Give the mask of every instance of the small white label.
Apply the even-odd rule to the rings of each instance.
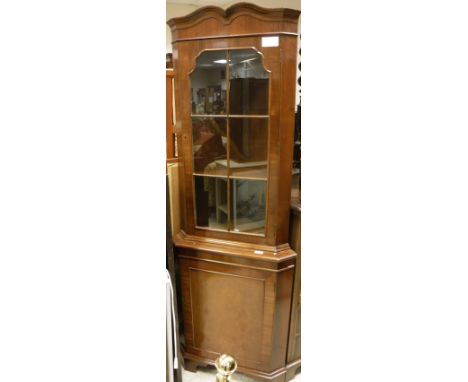
[[[255,250],[254,253],[258,255],[263,255],[264,253],[264,251],[259,250]]]
[[[279,45],[279,37],[277,36],[269,36],[267,37],[262,37],[262,47],[278,47]]]

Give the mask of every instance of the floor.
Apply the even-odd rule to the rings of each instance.
[[[216,382],[216,369],[212,366],[205,367],[199,367],[196,373],[191,372],[183,370],[182,378],[182,382]],[[236,372],[232,375],[231,380],[233,382],[257,382],[254,380],[246,376]],[[301,376],[299,372],[294,379],[289,382],[301,382]]]

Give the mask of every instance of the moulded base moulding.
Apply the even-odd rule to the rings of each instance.
[[[289,381],[293,379],[295,377],[301,366],[301,360],[300,358],[294,361],[293,361],[286,365],[286,377],[285,381]]]
[[[292,367],[289,371],[287,366],[281,368],[269,373],[264,372],[257,370],[239,366],[237,369],[238,372],[246,375],[260,382],[287,382],[294,378],[298,366]],[[214,360],[203,358],[184,352],[183,354],[184,360],[184,366],[185,370],[192,372],[196,372],[198,367],[210,365],[214,366],[215,362]],[[300,365],[300,359],[299,361],[299,367]],[[235,375],[233,377],[235,380]]]

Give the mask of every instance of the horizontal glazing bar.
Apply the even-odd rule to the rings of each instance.
[[[244,180],[252,180],[265,181],[269,180],[265,177],[255,177],[241,176],[231,175],[230,174],[229,179]]]
[[[269,115],[226,115],[230,118],[269,118]]]
[[[236,234],[237,235],[255,236],[258,237],[266,237],[266,234],[262,233],[256,233],[237,231],[233,230],[227,231],[228,230],[219,229],[208,227],[199,226],[195,225],[195,228],[199,230],[212,231],[216,232],[220,232],[227,233],[227,232]]]
[[[222,115],[216,114],[192,114],[191,117],[194,118],[225,118],[229,115],[225,114],[220,114]]]
[[[227,181],[228,177],[224,175],[209,174],[205,173],[204,173],[193,173],[193,176],[205,177],[218,178],[226,179]]]

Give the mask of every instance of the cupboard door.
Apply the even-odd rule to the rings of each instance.
[[[277,286],[279,273],[265,270],[251,268],[242,266],[216,263],[186,258],[180,257],[180,267],[182,286],[183,321],[185,329],[186,349],[189,353],[213,360],[223,353],[231,354],[240,365],[238,366],[268,371],[271,367],[273,348],[277,347],[276,351],[282,351],[273,342],[276,334],[276,340],[283,335],[279,333],[274,334],[278,313],[275,314],[278,299],[289,298],[287,293],[278,293],[282,290]],[[290,268],[280,274],[293,273]]]

